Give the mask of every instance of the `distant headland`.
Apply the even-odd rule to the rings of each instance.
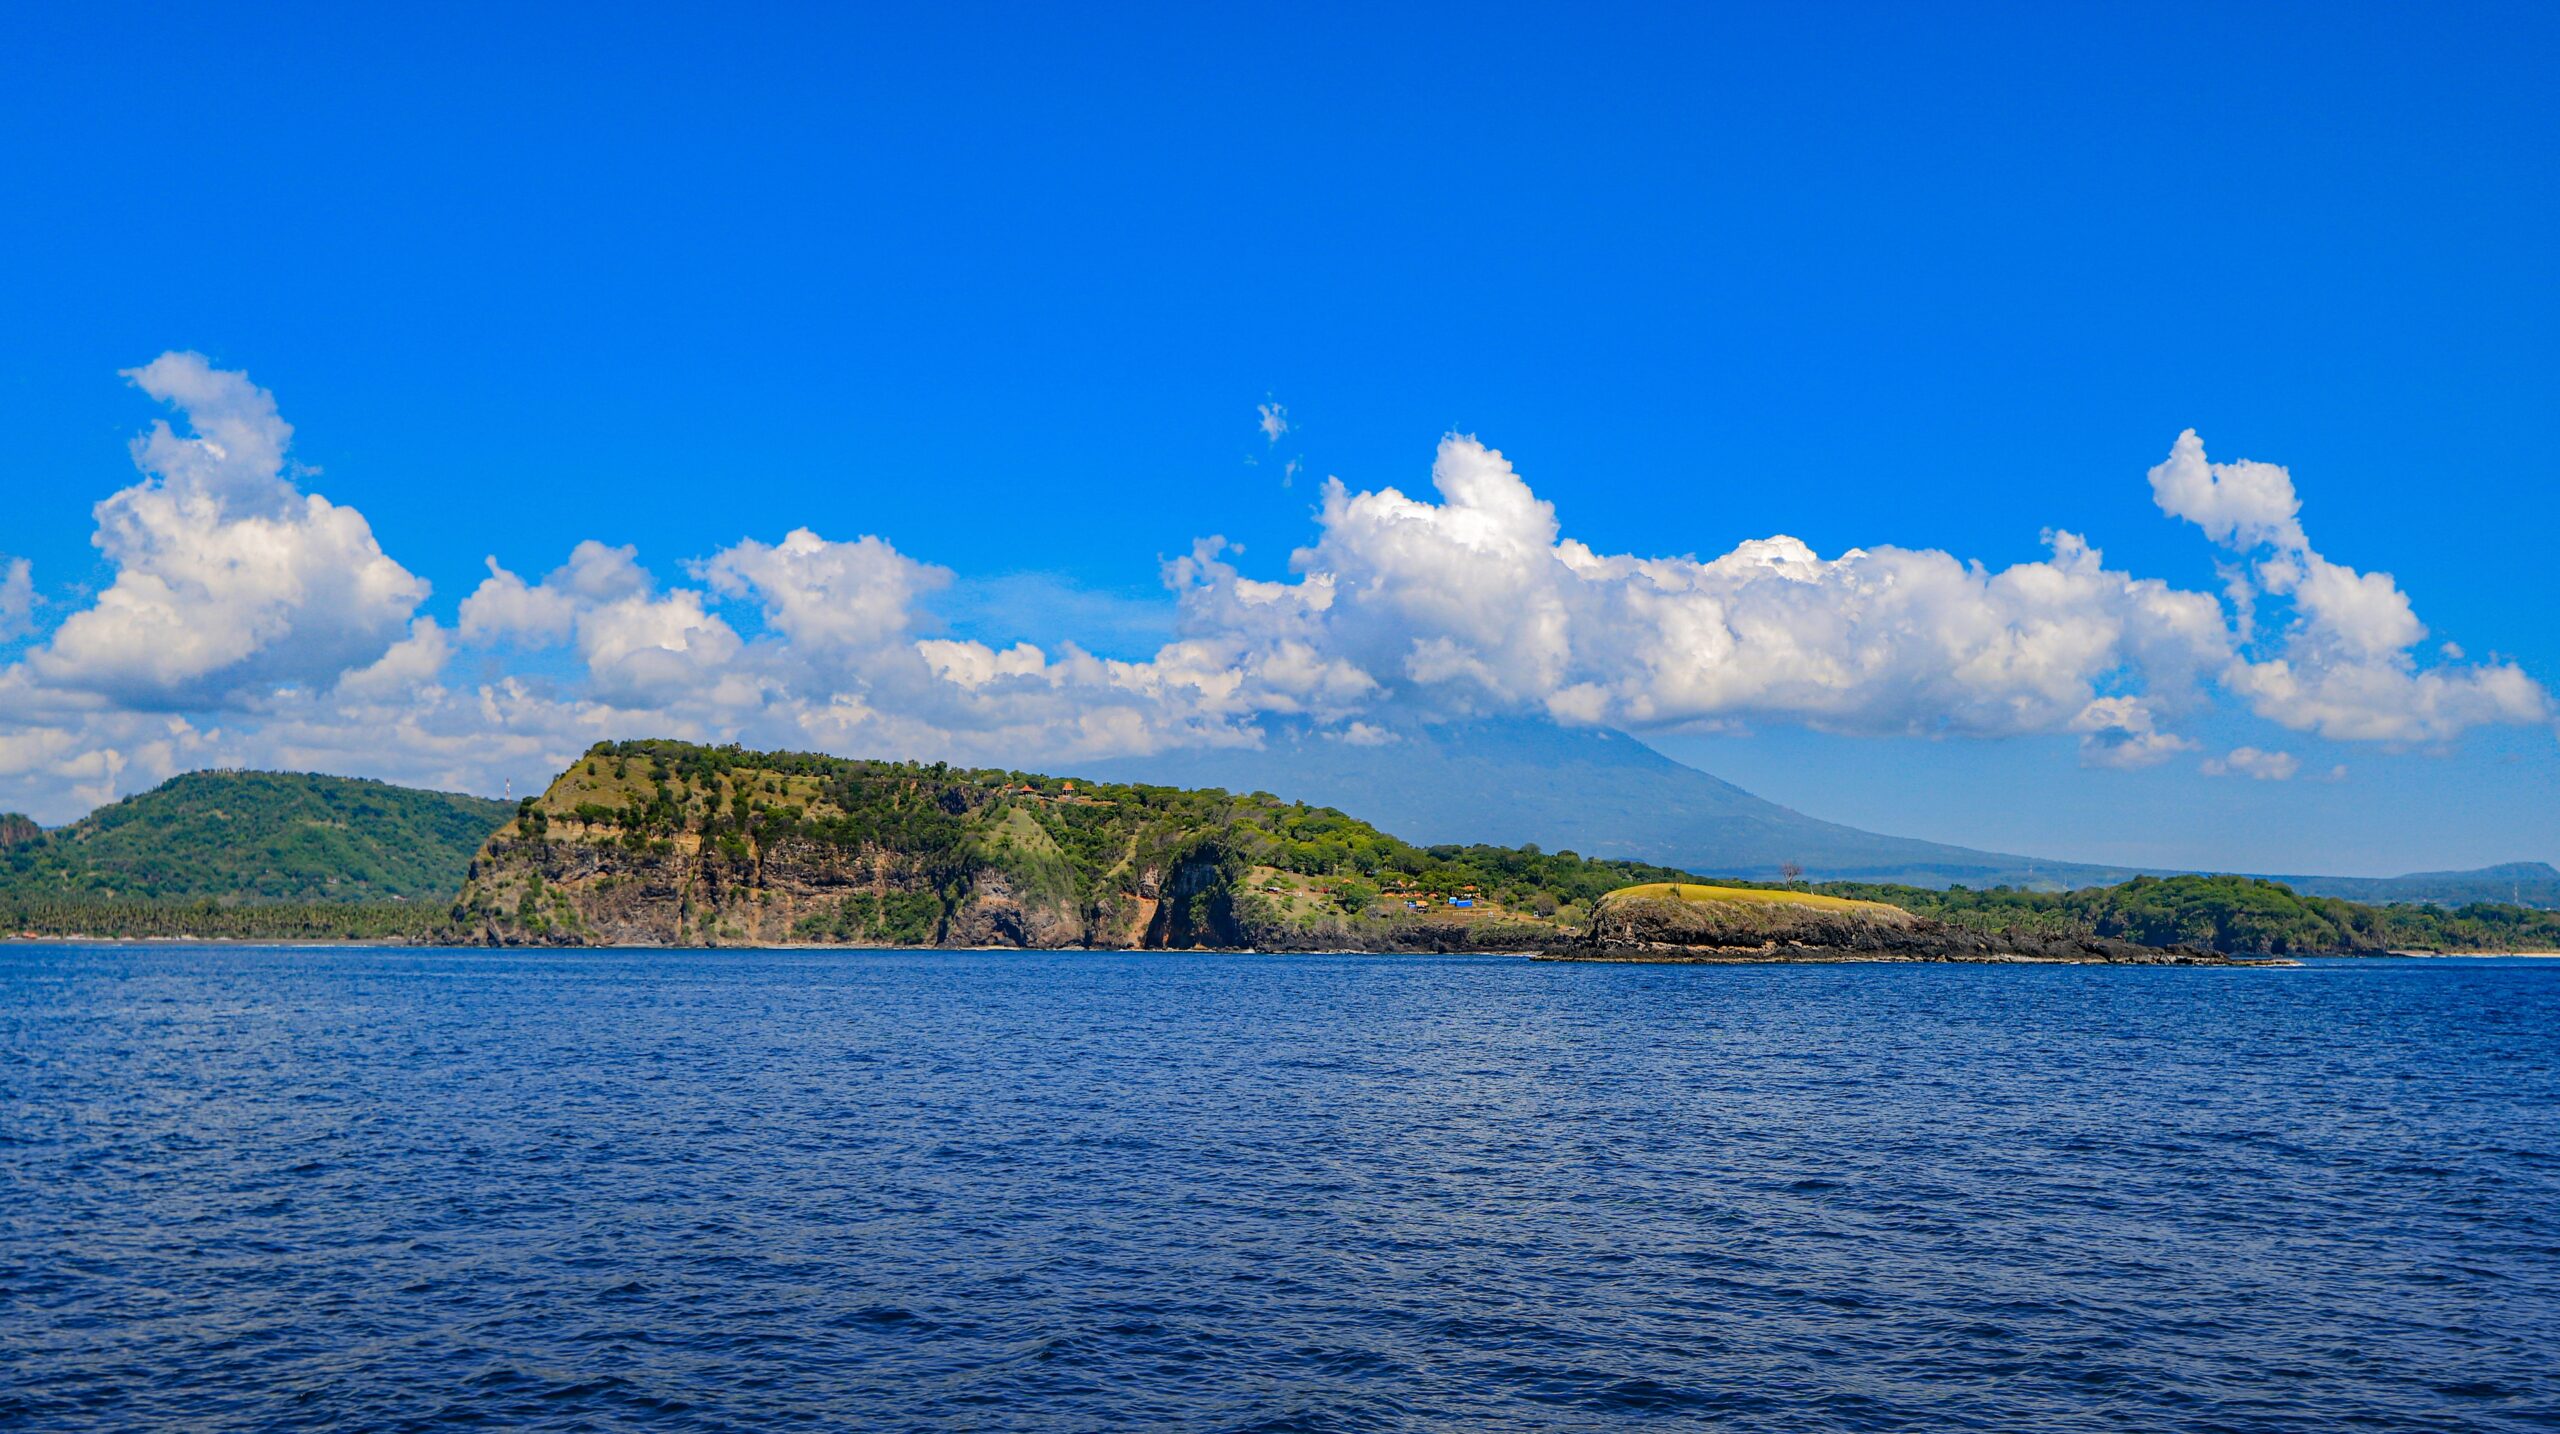
[[[1690,871],[1527,846],[1413,845],[1339,810],[1250,793],[654,741],[599,743],[535,795],[513,805],[339,778],[279,773],[195,772],[50,834],[21,819],[0,818],[0,933],[57,937],[400,941],[424,944],[732,946],[809,945],[1401,952],[1493,951],[1572,960],[1993,960],[2173,964],[2312,954],[2560,948],[2560,913],[2497,903],[2372,905],[2300,894],[2278,883],[2239,877],[2148,877],[2070,892],[1700,879]]]

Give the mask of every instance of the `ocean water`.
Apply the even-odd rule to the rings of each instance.
[[[2291,971],[1900,966],[1689,968],[1401,958],[975,953],[514,953],[0,946],[0,1427],[1067,1429],[2451,1430],[2553,1428],[2560,1394],[2560,961],[2339,961]]]

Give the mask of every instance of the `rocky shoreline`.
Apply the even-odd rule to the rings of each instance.
[[[2302,963],[2289,959],[2245,959],[2192,949],[2165,950],[2104,941],[2077,943],[2038,943],[2034,951],[2007,949],[1996,943],[1977,949],[1901,950],[1857,949],[1774,943],[1754,948],[1662,946],[1596,948],[1540,953],[1532,959],[1563,962],[1703,965],[1889,963],[2046,964],[2180,966],[2296,966]]]
[[[1504,954],[1549,961],[1678,964],[1929,962],[2221,966],[2244,963],[2198,947],[2159,948],[2105,938],[1983,934],[1881,904],[1811,896],[1750,901],[1687,899],[1669,892],[1727,890],[1713,887],[1640,888],[1603,898],[1580,929],[1528,919],[1318,922],[1280,926],[1240,920],[1222,903],[1218,918],[1170,932],[1163,917],[1204,874],[1181,866],[1132,872],[1129,894],[1100,920],[1078,921],[1059,904],[1026,899],[1001,872],[982,873],[969,901],[929,940],[797,940],[794,916],[866,884],[876,894],[918,890],[924,883],[886,851],[862,851],[854,860],[794,842],[765,849],[751,868],[697,850],[647,854],[599,841],[520,841],[501,833],[473,866],[475,888],[501,873],[511,879],[503,903],[480,901],[483,915],[457,944],[498,946],[773,947],[865,945],[901,949],[1250,951],[1392,955]],[[495,918],[492,905],[514,916],[538,901],[561,918],[538,924]]]

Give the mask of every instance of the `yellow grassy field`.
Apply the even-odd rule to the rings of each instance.
[[[1900,915],[1900,909],[1881,903],[1803,892],[1680,883],[1650,883],[1621,888],[1608,894],[1608,898],[1676,898],[1684,901],[1792,905],[1831,910],[1893,912]]]

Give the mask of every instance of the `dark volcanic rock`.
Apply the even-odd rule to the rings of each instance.
[[[966,902],[951,917],[943,942],[948,945],[1054,949],[1088,944],[1086,923],[1075,909],[1067,904],[1016,891],[1013,880],[1003,871],[989,870],[978,873]]]

